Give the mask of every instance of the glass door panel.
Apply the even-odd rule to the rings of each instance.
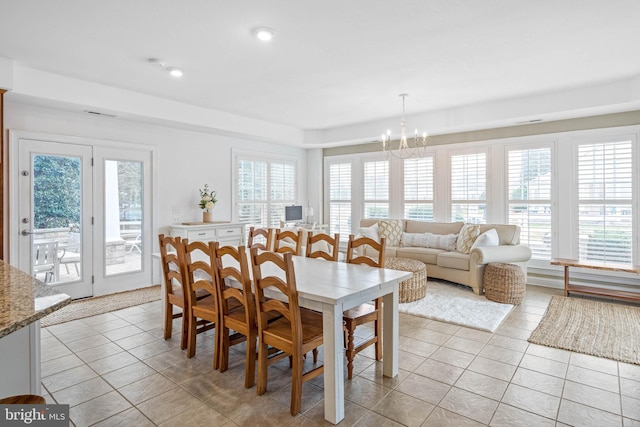
[[[135,161],[105,160],[105,167],[105,249],[106,257],[105,268],[107,276],[142,270],[142,263],[144,247],[142,243],[142,229],[143,217],[142,213],[143,201],[143,183],[142,179],[143,163]]]

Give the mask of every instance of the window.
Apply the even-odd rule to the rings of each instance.
[[[352,217],[352,195],[351,191],[352,179],[352,163],[335,163],[329,165],[329,216],[330,234],[339,233],[342,240],[346,241],[351,233]]]
[[[532,252],[532,258],[546,260],[551,259],[551,147],[520,149],[509,149],[507,156],[507,177],[508,223],[520,226],[521,230],[520,239],[521,243],[529,246]]]
[[[404,218],[407,219],[429,221],[433,221],[434,191],[434,161],[433,157],[426,157],[417,159],[404,159],[403,164],[404,188]]]
[[[481,153],[476,153],[456,155],[451,155],[450,159],[451,177],[451,221],[462,221],[472,223],[486,223],[486,153]]]
[[[578,219],[578,234],[579,254],[581,259],[611,262],[632,263],[632,196],[633,192],[632,177],[633,168],[632,163],[633,152],[631,140],[610,142],[580,144],[577,151]]]
[[[389,161],[365,161],[363,165],[364,185],[364,218],[389,218]]]
[[[238,221],[254,226],[271,227],[279,227],[280,221],[284,216],[284,207],[295,203],[296,195],[296,166],[295,161],[238,159],[237,164],[237,212]]]

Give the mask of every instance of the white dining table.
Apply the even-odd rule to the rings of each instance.
[[[411,278],[412,273],[394,270],[295,256],[293,260],[300,306],[322,312],[323,316],[324,374],[324,395],[325,419],[335,425],[344,418],[344,370],[343,311],[383,296],[383,376],[394,377],[398,375],[398,342],[399,338],[398,283]],[[263,276],[272,274],[267,264],[263,269]]]
[[[344,417],[344,387],[345,379],[344,372],[343,311],[381,297],[383,298],[383,376],[394,377],[398,375],[398,348],[399,334],[398,287],[399,283],[412,277],[412,273],[408,272],[337,262],[294,256],[293,261],[300,306],[321,312],[323,316],[324,374],[324,396],[325,420],[337,425]],[[263,267],[262,276],[273,275],[282,276],[281,271],[268,262]],[[278,295],[267,295],[276,299]]]

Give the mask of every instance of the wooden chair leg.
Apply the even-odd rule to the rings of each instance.
[[[292,380],[291,400],[290,411],[291,415],[295,416],[300,413],[301,409],[302,385],[302,371],[304,363],[302,357],[293,357]]]
[[[182,310],[182,327],[181,346],[181,350],[187,348],[187,343],[190,325],[191,315],[190,317],[184,308]],[[195,318],[193,322],[198,322]],[[194,327],[195,329],[196,323],[194,323]]]
[[[213,350],[213,369],[216,369],[222,372],[226,371],[229,366],[229,329],[220,327],[220,322],[216,322],[216,337],[215,344]]]
[[[164,330],[164,339],[166,340],[171,338],[172,334],[172,313],[173,305],[171,304],[167,301],[165,301],[165,307]]]
[[[317,364],[318,360],[318,352],[317,348],[314,348],[312,352],[313,356],[313,360],[314,364]]]
[[[378,361],[382,360],[383,355],[382,348],[382,327],[381,316],[380,314],[380,318],[374,322],[375,331],[376,335],[375,354],[376,360]]]
[[[261,395],[265,393],[267,388],[267,373],[268,368],[267,364],[268,360],[268,347],[266,344],[260,343],[259,347],[258,356],[258,374],[257,387],[256,389],[257,395]]]
[[[188,325],[188,331],[187,358],[191,358],[195,355],[196,349],[197,322],[197,318],[190,315]],[[183,320],[184,323],[184,317]]]
[[[348,363],[347,365],[348,371],[348,379],[352,379],[353,371],[353,360],[355,356],[354,351],[354,331],[348,323],[347,328],[347,342],[346,355]]]
[[[245,387],[249,388],[253,386],[255,382],[255,375],[256,353],[256,337],[247,337],[246,350],[245,375]]]

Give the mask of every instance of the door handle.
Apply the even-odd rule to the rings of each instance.
[[[36,232],[34,232],[30,230],[24,229],[26,230],[22,230],[21,233],[24,236],[26,236],[34,234],[39,234]]]

